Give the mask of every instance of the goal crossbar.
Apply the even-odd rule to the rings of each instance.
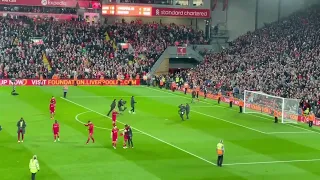
[[[246,113],[254,113],[266,115],[271,115],[278,118],[283,123],[297,123],[297,119],[293,118],[292,117],[299,114],[299,104],[300,100],[298,99],[292,99],[269,95],[260,91],[249,91],[245,90],[244,93],[244,103],[243,112]]]

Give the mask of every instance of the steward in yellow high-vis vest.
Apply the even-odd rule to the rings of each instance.
[[[37,159],[37,157],[35,154],[31,160],[30,158],[29,167],[31,174],[31,180],[35,180],[36,174],[40,169],[39,163]]]
[[[68,87],[69,86],[65,85],[63,87],[63,94],[64,98],[66,98],[68,91]]]
[[[217,162],[217,166],[222,167],[223,159],[224,151],[224,147],[223,140],[219,140],[221,141],[217,144],[217,148],[216,149],[218,157]]]

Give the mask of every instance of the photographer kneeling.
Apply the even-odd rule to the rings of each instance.
[[[127,102],[121,99],[118,101],[118,109],[119,113],[121,113],[127,109],[125,106],[126,103]]]

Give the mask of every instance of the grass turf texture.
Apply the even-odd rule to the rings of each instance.
[[[0,151],[1,157],[0,168],[1,180],[19,180],[31,178],[28,168],[29,159],[35,154],[39,157],[41,170],[37,175],[37,179],[54,180],[75,180],[90,179],[94,180],[113,179],[194,179],[224,179],[228,180],[255,179],[319,179],[320,175],[318,168],[320,164],[320,145],[317,140],[320,136],[319,129],[315,128],[311,130],[304,125],[294,125],[274,124],[272,118],[253,114],[238,114],[238,107],[230,109],[227,104],[217,105],[216,101],[202,100],[191,105],[190,120],[182,122],[177,114],[178,104],[190,102],[190,95],[184,95],[179,92],[173,93],[165,90],[153,89],[145,87],[125,87],[121,86],[95,87],[70,87],[67,101],[60,97],[62,93],[62,87],[18,87],[19,96],[9,96],[11,87],[0,87],[0,124],[4,127],[0,134]],[[112,100],[122,97],[129,103],[131,95],[135,95],[137,114],[130,114],[126,112],[117,119],[123,123],[127,123],[134,127],[134,149],[122,149],[122,136],[119,140],[118,149],[114,150],[111,145],[110,132],[112,125],[111,120],[102,115],[107,113]],[[51,129],[53,121],[49,116],[48,108],[50,99],[53,94],[57,99],[56,118],[60,123],[61,135],[61,142],[54,143]],[[220,139],[224,139],[226,150],[224,167],[220,168],[215,166],[216,158],[215,145]],[[87,128],[77,121],[75,117],[80,121],[86,122],[90,120],[101,129],[95,128],[95,144],[84,145],[87,139]],[[18,145],[16,123],[20,117],[24,117],[27,123],[25,142]],[[118,127],[123,128],[123,124],[118,123]]]

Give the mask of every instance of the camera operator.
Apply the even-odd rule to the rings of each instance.
[[[119,113],[121,113],[126,110],[125,103],[126,105],[126,101],[125,101],[122,99],[121,98],[118,102],[118,107]]]

